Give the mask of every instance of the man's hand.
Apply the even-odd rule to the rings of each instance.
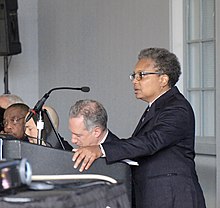
[[[79,171],[81,172],[85,170],[88,170],[94,161],[102,156],[102,153],[100,148],[99,145],[94,145],[96,146],[81,147],[78,149],[74,149],[73,151],[75,152],[72,159],[75,163],[74,164],[74,168],[76,168],[78,167],[80,163],[82,163],[80,168]]]

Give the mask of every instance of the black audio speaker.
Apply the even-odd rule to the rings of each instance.
[[[21,53],[21,44],[19,40],[19,36],[18,21],[17,15],[18,5],[17,0],[0,0],[0,56],[4,56],[13,55]]]

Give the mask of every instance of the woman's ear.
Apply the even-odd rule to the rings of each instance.
[[[164,74],[162,75],[160,75],[161,81],[161,87],[164,87],[168,85],[169,79],[168,75]]]

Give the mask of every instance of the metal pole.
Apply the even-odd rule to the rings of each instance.
[[[5,94],[9,94],[8,83],[8,56],[4,56],[4,92]]]

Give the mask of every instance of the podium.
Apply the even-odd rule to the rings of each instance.
[[[130,166],[123,162],[119,162],[112,164],[106,164],[106,159],[102,158],[97,159],[92,165],[89,170],[80,173],[78,169],[74,169],[72,159],[73,153],[68,151],[53,148],[30,143],[15,139],[5,138],[0,138],[0,153],[1,158],[8,159],[17,159],[26,158],[30,164],[32,169],[32,175],[54,175],[77,174],[98,174],[108,176],[115,179],[119,182],[124,183],[127,190],[128,198],[131,203],[131,181],[132,183]]]
[[[5,208],[51,208],[108,208],[120,208],[129,208],[130,204],[127,195],[124,184],[113,184],[109,185],[105,184],[94,185],[90,185],[86,187],[79,187],[75,186],[62,189],[56,189],[48,191],[29,191],[21,192],[7,196],[0,197],[0,207]]]

